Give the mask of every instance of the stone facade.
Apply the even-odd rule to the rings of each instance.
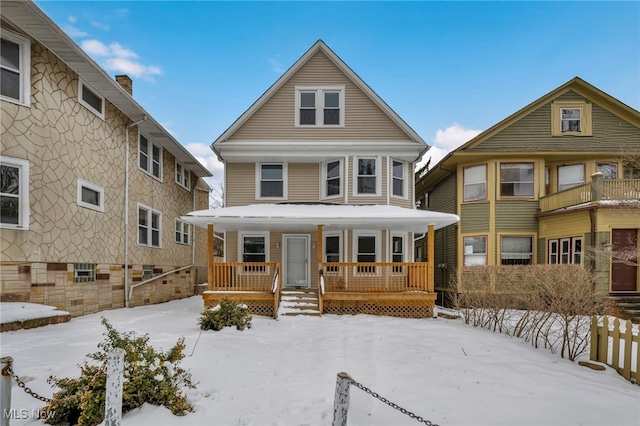
[[[188,244],[176,243],[175,219],[193,210],[208,208],[208,186],[191,171],[189,190],[175,182],[176,159],[168,150],[162,149],[162,179],[155,178],[138,168],[138,126],[130,126],[128,138],[126,132],[132,120],[105,98],[103,120],[78,101],[80,76],[44,46],[31,38],[31,81],[29,106],[1,100],[2,113],[0,134],[3,157],[29,161],[28,197],[29,213],[28,229],[14,229],[3,227],[0,231],[0,301],[25,301],[52,305],[69,312],[74,316],[125,306],[125,288],[134,285],[130,306],[160,302],[195,294],[197,269],[206,266],[206,231],[192,229]],[[159,248],[138,245],[138,203],[161,212],[161,238]],[[78,178],[104,188],[104,211],[89,209],[78,204]],[[90,282],[77,282],[74,270],[77,264],[96,265]],[[127,139],[129,143],[129,164],[128,231],[125,228],[125,164]],[[143,276],[143,264],[153,269],[152,278]],[[3,30],[18,32],[3,20]],[[125,236],[128,235],[128,260],[125,255]]]

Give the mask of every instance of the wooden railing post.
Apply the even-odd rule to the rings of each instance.
[[[435,251],[435,246],[434,225],[430,224],[428,227],[428,249],[427,247],[428,255],[428,261],[427,286],[426,291],[430,292],[434,292],[434,279],[435,275],[434,271]]]
[[[208,235],[208,289],[213,291],[214,285],[214,262],[215,258],[214,251],[214,225],[209,223],[207,227]]]

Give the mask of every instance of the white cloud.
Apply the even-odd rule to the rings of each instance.
[[[415,168],[420,168],[431,158],[430,167],[432,167],[439,163],[447,154],[459,147],[481,133],[481,131],[476,129],[468,129],[455,122],[452,125],[444,129],[438,129],[432,142],[432,145],[428,152],[424,155],[423,160]]]
[[[452,150],[457,148],[481,133],[481,130],[471,129],[466,129],[459,124],[454,122],[453,124],[444,130],[440,129],[436,130],[436,135],[434,141],[435,146],[445,149]]]
[[[204,157],[214,155],[214,154],[210,146],[203,143],[190,143],[186,145],[186,149],[190,152],[195,156],[200,156]]]
[[[72,15],[71,14],[68,18],[68,21],[73,24],[77,22],[77,17],[76,17]]]
[[[81,48],[91,55],[100,56],[110,56],[110,50],[108,46],[99,41],[94,39],[84,40],[81,43]]]
[[[88,33],[85,32],[75,27],[70,25],[66,25],[64,28],[65,31],[70,37],[75,38],[80,38],[88,36]]]
[[[145,65],[138,61],[138,55],[133,51],[116,42],[106,45],[99,40],[91,39],[81,41],[81,47],[90,55],[104,58],[101,63],[107,70],[126,74],[132,77],[153,81],[153,77],[162,74],[162,68],[151,65]]]

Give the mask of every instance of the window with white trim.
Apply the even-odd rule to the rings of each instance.
[[[568,238],[548,240],[548,264],[582,264],[582,259],[583,255],[582,250],[583,237],[568,237]]]
[[[29,217],[30,213],[29,202],[29,161],[5,156],[0,156],[0,228],[5,228],[25,230],[29,229]]]
[[[528,265],[533,263],[533,237],[529,236],[501,236],[501,265]]]
[[[142,270],[142,280],[148,280],[154,277],[153,276],[154,265],[143,265]]]
[[[78,99],[79,103],[99,117],[104,120],[105,116],[105,98],[102,96],[94,89],[81,79],[79,79],[78,86]]]
[[[181,244],[190,244],[191,225],[190,224],[179,219],[175,219],[175,242]]]
[[[323,188],[323,198],[339,197],[342,196],[342,160],[336,160],[334,161],[328,161],[323,164],[323,179],[324,183]]]
[[[380,245],[381,237],[380,232],[354,231],[353,251],[356,262],[361,263],[369,263],[378,262],[380,258]],[[359,266],[355,269],[357,273],[377,273],[375,266]]]
[[[464,202],[468,201],[483,200],[487,198],[487,168],[486,164],[479,165],[463,168],[463,185],[464,187],[463,192]]]
[[[500,163],[500,195],[503,197],[525,197],[530,198],[534,196],[534,163]]]
[[[296,86],[295,91],[296,95],[295,104],[295,127],[343,127],[345,114],[344,109],[344,86]]]
[[[27,106],[30,106],[30,89],[31,85],[30,80],[30,51],[31,43],[28,39],[8,31],[3,28],[2,32],[0,53],[1,57],[0,64],[0,98],[7,101]]]
[[[585,169],[584,164],[573,164],[575,165],[559,166],[558,169],[558,191],[560,191],[581,185],[585,183]]]
[[[464,254],[464,266],[482,266],[487,264],[487,236],[470,236],[463,238]]]
[[[143,134],[139,132],[138,144],[139,168],[148,174],[162,181],[162,147],[161,147],[153,142]]]
[[[392,195],[398,197],[407,198],[407,184],[405,176],[406,163],[402,161],[396,160],[392,160]]]
[[[74,282],[95,282],[96,264],[88,263],[74,263]]]
[[[104,188],[100,186],[80,178],[77,178],[77,203],[79,206],[102,212],[104,212]]]
[[[377,157],[358,157],[354,159],[355,163],[356,184],[354,189],[355,195],[376,195],[379,193],[378,188],[379,174]]]
[[[161,212],[138,203],[138,245],[159,248],[161,247],[162,235],[162,214]]]
[[[177,184],[190,191],[191,190],[190,185],[190,179],[191,175],[190,170],[176,160],[175,163],[175,180]]]
[[[287,163],[257,163],[256,166],[257,170],[256,171],[257,180],[256,185],[256,198],[265,199],[285,199],[287,192]]]

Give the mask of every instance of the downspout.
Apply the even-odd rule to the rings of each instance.
[[[124,241],[124,283],[125,303],[125,307],[129,307],[128,277],[128,249],[129,227],[129,216],[128,212],[129,204],[129,158],[130,154],[129,137],[129,132],[132,127],[137,125],[147,119],[147,115],[144,113],[143,118],[125,127],[125,180],[124,203],[124,220],[125,224]]]

